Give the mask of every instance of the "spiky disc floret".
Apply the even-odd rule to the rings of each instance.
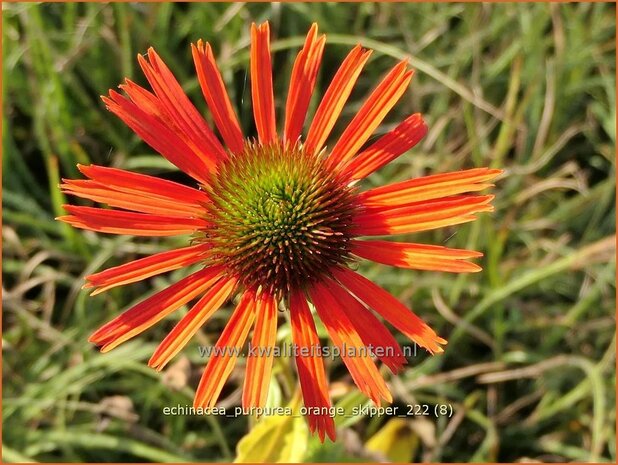
[[[348,242],[352,236],[352,219],[358,207],[354,190],[333,172],[326,169],[322,159],[306,153],[300,145],[290,147],[275,143],[267,146],[248,142],[242,153],[231,155],[212,176],[209,185],[204,187],[212,200],[207,206],[207,220],[212,226],[204,231],[203,239],[212,245],[212,261],[224,265],[248,287],[259,287],[278,296],[314,281],[333,266],[347,262],[350,258]]]

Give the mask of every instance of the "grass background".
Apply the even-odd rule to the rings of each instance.
[[[456,461],[615,461],[615,26],[615,4],[194,4],[3,4],[3,461],[231,461],[237,457],[237,444],[246,434],[240,457],[275,459],[294,444],[294,460],[315,461],[405,460]],[[308,439],[303,423],[268,422],[259,429],[253,419],[162,415],[163,406],[190,404],[203,364],[196,345],[214,343],[229,314],[230,306],[223,308],[164,374],[153,372],[145,363],[178,315],[108,354],[101,355],[87,341],[88,334],[132,303],[184,276],[182,270],[90,298],[80,288],[84,274],[184,243],[180,240],[138,239],[80,232],[54,221],[65,200],[56,187],[61,177],[78,177],[76,162],[122,167],[188,182],[104,109],[98,97],[127,77],[145,83],[134,57],[152,44],[170,66],[200,110],[206,112],[190,57],[189,43],[201,38],[212,42],[246,133],[254,133],[247,80],[249,23],[269,19],[274,34],[276,104],[280,117],[293,59],[312,21],[329,37],[312,109],[347,51],[358,42],[375,50],[333,134],[339,133],[380,77],[405,55],[417,72],[410,90],[378,130],[382,134],[407,115],[421,110],[431,129],[423,143],[367,180],[367,187],[431,173],[485,165],[507,169],[496,185],[496,212],[465,226],[412,236],[408,239],[483,250],[483,273],[461,276],[361,264],[361,272],[396,294],[450,341],[444,356],[431,357],[419,352],[402,375],[389,378],[396,404],[452,405],[454,415],[418,417],[403,421],[385,417],[358,416],[338,419],[339,437],[335,444]],[[338,359],[328,366],[335,405],[351,406],[364,403]],[[295,373],[292,360],[278,358],[268,404],[286,405],[292,395]],[[244,369],[239,363],[221,398],[222,405],[237,406]],[[289,339],[289,328],[282,318],[279,340]]]

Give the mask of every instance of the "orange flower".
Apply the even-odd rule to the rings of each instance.
[[[86,287],[94,288],[93,294],[197,263],[201,269],[137,304],[96,331],[89,339],[105,352],[141,333],[177,309],[198,299],[156,350],[148,364],[160,371],[227,300],[239,295],[238,304],[215,347],[220,348],[211,355],[195,395],[195,407],[214,406],[239,354],[253,327],[252,346],[268,349],[275,347],[279,303],[289,311],[299,377],[311,431],[335,439],[334,421],[326,412],[331,405],[323,359],[311,351],[320,343],[310,308],[311,301],[335,345],[342,349],[342,358],[358,388],[376,403],[393,400],[373,358],[362,347],[385,347],[378,358],[395,373],[407,363],[398,344],[376,313],[430,353],[440,353],[446,341],[390,294],[348,267],[359,257],[402,268],[454,272],[476,272],[481,268],[466,260],[483,255],[479,252],[429,245],[359,239],[364,236],[379,236],[423,231],[473,221],[476,213],[490,211],[493,196],[469,194],[492,186],[488,182],[502,171],[482,168],[418,178],[360,192],[355,183],[415,146],[428,130],[420,114],[413,115],[363,150],[374,131],[407,89],[412,76],[404,61],[398,63],[374,89],[331,150],[324,145],[371,52],[357,46],[348,54],[322,98],[304,139],[301,134],[317,77],[325,42],[314,23],[294,64],[286,103],[283,136],[277,133],[272,77],[268,22],[251,28],[251,90],[258,140],[245,139],[208,42],[191,46],[199,82],[223,144],[186,96],[174,76],[153,49],[138,60],[152,88],[151,92],[128,80],[120,87],[127,96],[111,90],[103,102],[150,146],[198,182],[199,189],[142,174],[98,166],[78,166],[87,180],[63,180],[62,191],[118,209],[66,205],[69,215],[58,218],[76,227],[107,233],[149,236],[191,235],[187,247],[160,253],[88,276]],[[242,402],[244,408],[264,407],[275,351],[265,350],[247,360]]]

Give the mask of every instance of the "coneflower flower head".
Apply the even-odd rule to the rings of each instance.
[[[474,221],[476,213],[490,211],[493,196],[470,194],[487,188],[500,171],[480,168],[418,178],[361,191],[356,183],[409,150],[420,141],[428,129],[419,113],[412,115],[363,150],[370,137],[406,90],[412,76],[404,60],[395,66],[370,94],[331,149],[324,146],[371,52],[358,45],[348,54],[323,95],[304,138],[302,132],[326,42],[314,23],[294,64],[287,98],[282,136],[277,132],[273,91],[269,25],[251,27],[251,91],[257,139],[245,139],[209,44],[199,41],[191,48],[200,86],[222,140],[218,138],[182,90],[174,76],[153,49],[138,59],[152,92],[128,80],[120,87],[127,96],[113,90],[103,99],[108,109],[120,118],[149,145],[195,180],[195,187],[121,169],[78,165],[86,180],[62,180],[63,192],[108,205],[113,209],[66,205],[69,215],[58,218],[76,227],[105,233],[150,236],[187,235],[187,246],[149,256],[87,276],[85,287],[94,288],[94,294],[194,264],[200,269],[149,297],[95,331],[90,340],[106,352],[146,330],[185,304],[194,303],[153,353],[148,365],[161,371],[223,304],[238,295],[235,309],[216,344],[216,350],[212,352],[193,400],[196,407],[213,407],[252,330],[251,346],[266,349],[247,359],[242,398],[243,408],[264,407],[272,370],[279,305],[288,310],[300,384],[311,431],[335,439],[335,428],[323,359],[313,351],[320,344],[310,303],[336,346],[356,349],[357,356],[344,351],[341,356],[358,388],[376,403],[393,400],[373,358],[363,349],[369,346],[385,348],[376,357],[395,374],[407,363],[398,344],[378,315],[430,353],[440,353],[446,341],[388,292],[352,270],[351,264],[362,258],[397,267],[450,272],[477,272],[481,267],[467,260],[483,255],[478,252],[431,245],[363,239],[367,236],[384,236],[424,231]]]

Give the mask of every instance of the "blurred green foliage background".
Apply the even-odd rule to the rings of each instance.
[[[184,4],[37,4],[3,3],[3,461],[230,461],[237,458],[237,444],[245,435],[238,459],[242,460],[366,461],[383,459],[420,461],[615,460],[615,133],[616,121],[615,4],[412,4],[408,3]],[[362,263],[359,271],[381,284],[422,315],[449,343],[444,354],[433,358],[420,351],[401,376],[388,378],[397,404],[452,405],[453,416],[423,416],[406,420],[362,415],[337,419],[339,441],[322,445],[308,436],[303,422],[271,417],[257,429],[255,419],[162,415],[164,406],[190,405],[203,364],[196,345],[214,343],[230,312],[230,305],[219,312],[172,366],[161,375],[146,366],[147,359],[179,315],[104,356],[86,341],[92,331],[124,308],[185,275],[182,270],[90,298],[81,288],[83,275],[183,243],[182,239],[139,239],[81,232],[54,221],[66,200],[56,187],[61,177],[79,177],[76,162],[115,166],[189,182],[104,109],[99,97],[128,77],[144,84],[135,56],[153,45],[174,72],[200,110],[207,114],[192,64],[189,44],[200,38],[212,42],[246,134],[254,133],[247,75],[250,22],[272,22],[276,101],[280,122],[293,59],[312,21],[329,39],[312,109],[348,50],[358,42],[375,50],[333,134],[337,136],[378,80],[399,59],[408,56],[416,73],[410,90],[379,129],[382,134],[410,113],[422,111],[431,129],[422,144],[367,180],[367,187],[427,174],[480,166],[503,167],[507,172],[496,184],[496,212],[465,226],[416,235],[408,239],[484,251],[483,272],[469,275],[409,271]],[[328,364],[334,403],[345,406],[364,404],[339,359]],[[295,374],[292,360],[278,358],[268,404],[285,406],[291,399]],[[220,401],[227,407],[238,405],[244,369],[239,363]],[[289,328],[282,317],[279,340],[289,340]]]

